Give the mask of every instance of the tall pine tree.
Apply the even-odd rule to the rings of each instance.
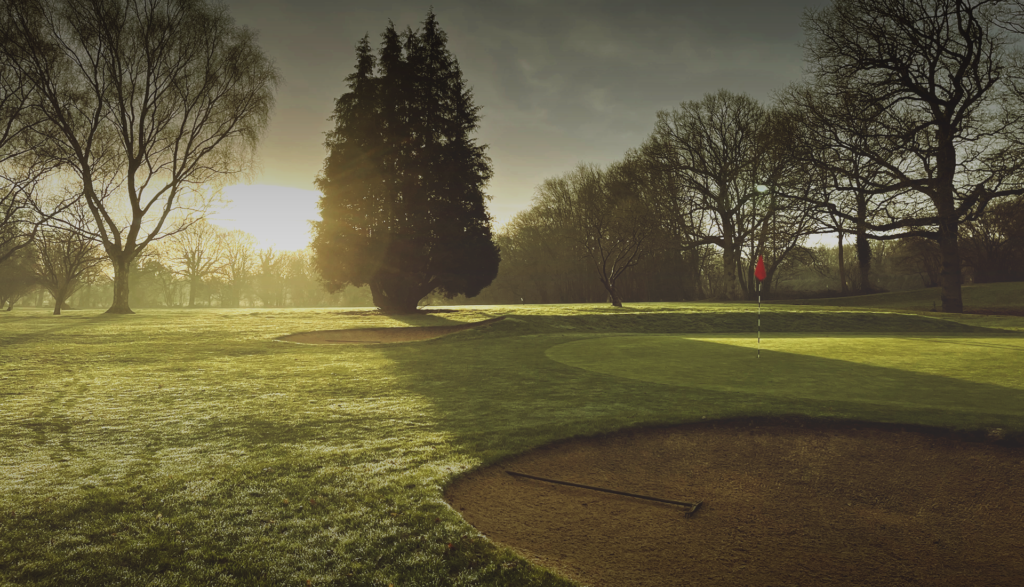
[[[386,313],[414,313],[420,300],[436,290],[449,299],[460,294],[473,298],[496,277],[500,255],[491,235],[491,219],[486,210],[484,188],[492,174],[489,157],[470,135],[476,130],[480,117],[455,56],[446,47],[447,37],[430,11],[421,31],[397,33],[392,22],[382,35],[383,42],[375,58],[367,36],[358,44],[356,70],[346,78],[350,91],[338,98],[332,119],[336,127],[327,137],[328,158],[315,183],[323,194],[319,204],[322,220],[315,223],[313,246],[316,264],[329,292],[351,285],[369,285],[376,305]]]

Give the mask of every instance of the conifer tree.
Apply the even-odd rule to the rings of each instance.
[[[436,290],[449,299],[459,294],[474,297],[495,278],[500,257],[491,235],[491,219],[486,210],[484,188],[492,174],[489,158],[471,136],[481,117],[454,55],[446,48],[447,38],[430,11],[420,32],[409,29],[400,34],[390,22],[375,58],[367,35],[356,48],[356,71],[346,78],[350,91],[338,98],[332,120],[336,126],[327,138],[328,157],[315,183],[323,194],[320,202],[321,220],[314,225],[314,260],[328,290],[334,292],[349,285],[369,285],[376,305],[386,313],[413,313],[421,299]]]

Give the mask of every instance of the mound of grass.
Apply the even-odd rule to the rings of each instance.
[[[763,330],[794,333],[790,347],[773,349],[781,361],[772,386],[725,388],[715,372],[730,374],[752,361],[739,358],[753,343],[757,309],[748,304],[643,304],[619,310],[603,306],[470,307],[394,319],[366,311],[312,310],[235,310],[147,311],[131,317],[72,310],[59,317],[21,309],[0,315],[0,584],[77,585],[566,585],[570,583],[485,540],[442,500],[442,488],[467,470],[560,438],[602,433],[628,427],[732,416],[798,414],[961,427],[1001,427],[1009,431],[1024,430],[1016,399],[1000,405],[997,387],[1020,391],[993,379],[984,361],[960,360],[957,373],[920,373],[898,362],[921,354],[925,339],[971,342],[1001,338],[1019,345],[1016,334],[935,317],[786,306],[765,309]],[[478,321],[504,315],[504,321],[430,341],[390,345],[294,345],[272,340],[293,332],[391,326],[436,326]],[[659,350],[664,361],[688,362],[698,370],[667,371],[666,381],[626,374],[620,366],[657,356],[630,346],[628,335],[679,341]],[[621,368],[613,374],[575,365],[558,350],[603,343]],[[825,379],[831,371],[860,389],[851,397],[792,380],[799,374]],[[847,367],[842,336],[809,343],[835,331],[857,333],[863,360]],[[866,389],[872,380],[852,377],[856,369],[896,378],[876,393]],[[938,381],[955,378],[964,393],[941,392],[941,401],[924,401]],[[908,343],[895,333],[914,333]]]
[[[838,307],[879,308],[920,312],[935,311],[941,310],[941,291],[938,287],[925,289],[826,299],[789,301],[777,303]],[[965,311],[982,312],[986,310],[1015,312],[1019,315],[1024,315],[1024,282],[981,284],[963,286],[962,293]]]

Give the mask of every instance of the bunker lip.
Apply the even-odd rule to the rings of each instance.
[[[370,344],[393,343],[427,340],[486,325],[501,321],[505,317],[497,317],[472,323],[454,325],[421,327],[395,327],[316,331],[291,334],[274,339],[275,341],[305,344]]]
[[[1018,545],[1024,540],[1024,490],[1019,481],[1024,475],[1023,437],[997,429],[958,431],[922,426],[792,417],[732,419],[633,429],[590,437],[564,439],[471,472],[456,480],[445,492],[446,501],[483,534],[532,561],[585,584],[630,586],[678,584],[721,585],[753,584],[890,585],[894,582],[935,585],[1014,585],[1024,568]],[[682,507],[509,476],[510,471],[673,500],[704,503],[698,512],[688,517]]]

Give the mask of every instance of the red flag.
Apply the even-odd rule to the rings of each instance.
[[[759,255],[755,271],[755,276],[759,281],[763,281],[766,277],[766,271],[763,259],[763,256]]]

